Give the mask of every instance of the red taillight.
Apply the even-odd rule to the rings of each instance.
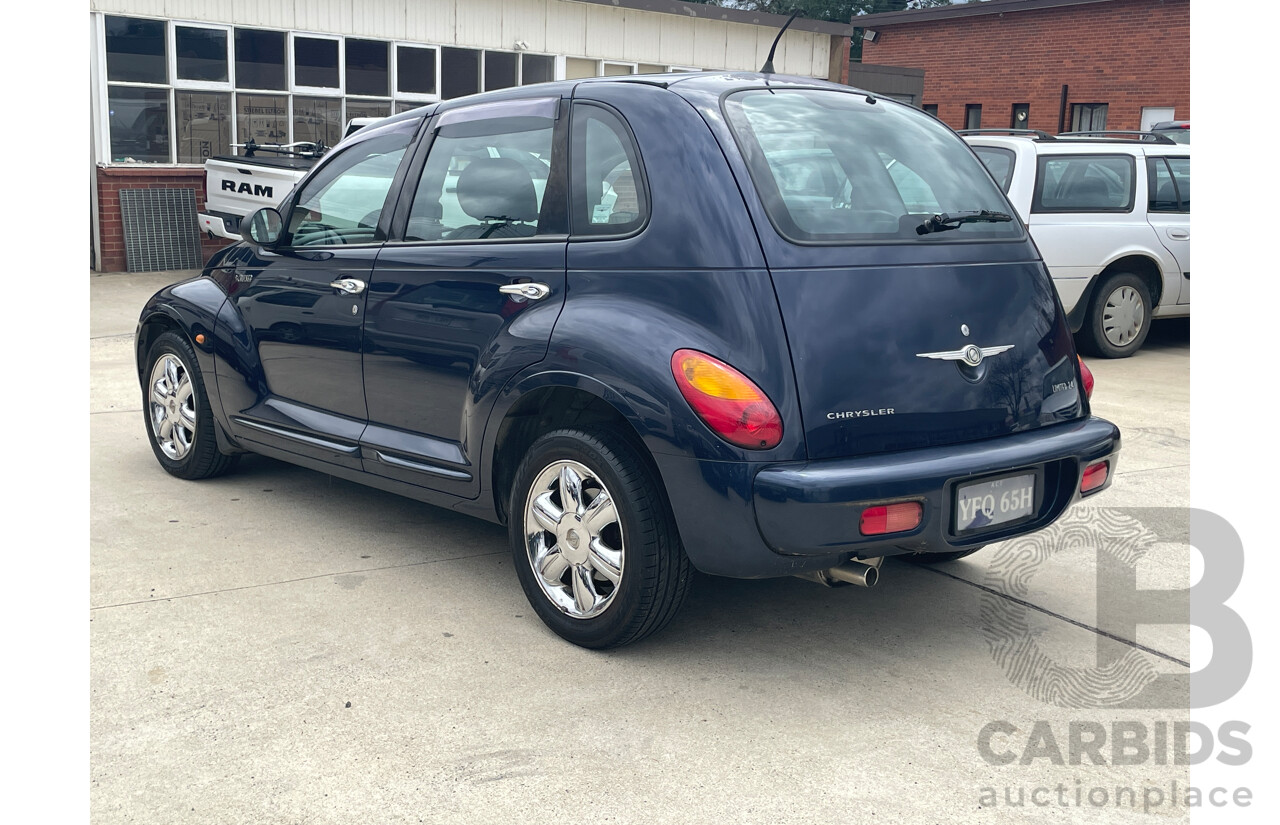
[[[1108,477],[1109,463],[1106,461],[1101,461],[1087,467],[1082,476],[1080,490],[1082,494],[1091,492],[1100,488],[1106,483]]]
[[[1095,382],[1094,377],[1091,371],[1079,356],[1078,356],[1086,397],[1090,399],[1093,391]]]
[[[757,386],[736,369],[708,355],[694,350],[682,349],[674,353],[671,360],[671,369],[682,395],[702,420],[717,434],[731,443],[747,449],[769,449],[778,445],[782,436],[782,419],[771,401]]]
[[[922,516],[922,506],[920,502],[903,502],[894,504],[869,507],[863,511],[861,516],[860,531],[862,535],[876,535],[908,531],[914,529],[920,524]]]

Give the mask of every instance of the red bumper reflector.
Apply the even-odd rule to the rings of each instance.
[[[874,506],[864,510],[861,516],[860,531],[862,535],[876,535],[908,531],[914,529],[920,524],[922,516],[922,505],[918,502],[904,502],[895,504]]]
[[[1107,482],[1109,466],[1107,461],[1102,461],[1089,466],[1083,473],[1080,487],[1081,493],[1088,493],[1101,487]]]

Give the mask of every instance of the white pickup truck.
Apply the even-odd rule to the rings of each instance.
[[[309,143],[298,143],[286,145],[258,145],[251,142],[247,144],[233,144],[244,151],[243,155],[213,157],[205,162],[206,198],[204,208],[198,212],[198,226],[207,233],[237,241],[241,239],[239,228],[241,219],[262,207],[276,207],[325,152],[326,146]],[[354,132],[382,118],[352,118],[344,132],[343,141]]]

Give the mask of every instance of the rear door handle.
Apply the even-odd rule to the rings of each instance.
[[[1169,238],[1176,240],[1189,240],[1190,236],[1189,230],[1171,229],[1166,230]]]
[[[352,278],[345,278],[330,283],[330,287],[341,291],[350,295],[355,295],[361,293],[366,287],[365,282]]]
[[[499,286],[499,291],[505,294],[531,300],[539,300],[545,298],[551,291],[550,287],[545,284],[539,283],[518,283]]]

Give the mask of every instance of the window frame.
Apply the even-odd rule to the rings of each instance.
[[[1136,209],[1137,177],[1137,168],[1136,159],[1132,154],[1099,152],[1091,153],[1038,154],[1037,159],[1036,177],[1029,214],[1130,214]],[[1043,202],[1045,171],[1048,161],[1064,159],[1068,160],[1095,159],[1100,158],[1121,159],[1127,162],[1130,168],[1129,201],[1125,207],[1076,208],[1044,207]]]
[[[421,240],[405,238],[412,209],[429,158],[437,143],[441,113],[434,111],[420,123],[419,129],[427,131],[417,137],[417,144],[410,162],[402,168],[403,176],[386,244],[401,247],[426,247],[481,244],[517,244],[565,242],[569,239],[569,186],[568,182],[569,100],[560,98],[553,123],[551,170],[539,212],[539,227],[545,223],[564,230],[539,233],[525,237]],[[500,112],[502,108],[516,106],[548,97],[544,95],[514,98],[478,105],[484,108],[484,116],[459,120],[463,123],[506,119]],[[454,116],[470,107],[445,110]]]
[[[392,69],[392,95],[394,112],[394,104],[403,103],[414,103],[415,107],[439,101],[441,92],[441,66],[442,50],[441,46],[407,41],[397,40],[392,42],[392,47],[395,52]],[[435,93],[402,92],[399,88],[400,68],[399,64],[400,60],[399,51],[401,47],[423,50],[434,50]]]
[[[290,31],[287,48],[288,78],[288,95],[299,94],[305,97],[317,97],[326,98],[345,97],[345,40],[344,36],[298,31]],[[338,42],[337,68],[338,76],[338,87],[322,87],[301,85],[296,82],[296,55],[295,42],[298,38],[320,40],[330,40]]]
[[[174,88],[192,91],[235,91],[235,68],[232,54],[234,37],[233,26],[224,24],[200,23],[171,20],[168,27],[169,74],[172,80],[171,84]],[[177,73],[176,31],[178,27],[193,29],[205,29],[225,32],[226,38],[225,58],[227,63],[227,81],[198,81],[181,79]]]
[[[1178,183],[1177,176],[1173,173],[1170,163],[1170,159],[1189,160],[1189,156],[1176,155],[1172,156],[1158,155],[1146,157],[1148,192],[1147,212],[1161,215],[1190,215],[1190,209],[1189,204],[1184,196]],[[1164,166],[1174,188],[1177,206],[1173,209],[1159,209],[1153,208],[1152,204],[1155,200],[1157,185],[1156,176],[1154,168],[1158,163]]]

